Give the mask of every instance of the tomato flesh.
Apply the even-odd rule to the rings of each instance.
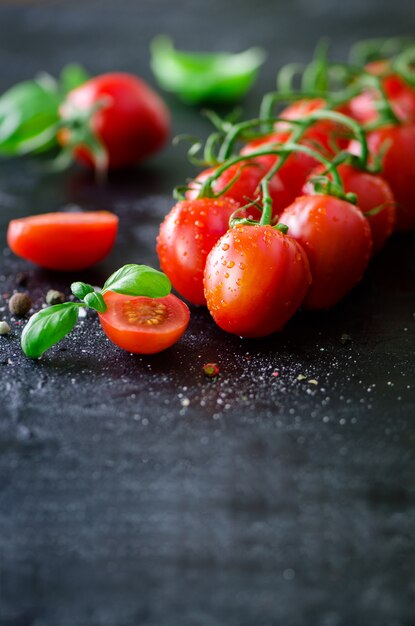
[[[207,255],[218,240],[228,229],[230,216],[238,209],[239,204],[229,198],[223,197],[217,199],[207,198],[178,202],[169,213],[161,225],[157,241],[157,251],[162,271],[166,273],[175,289],[190,302],[196,305],[202,305],[206,304],[203,287],[203,276]]]
[[[169,134],[170,116],[167,107],[158,95],[143,81],[137,77],[126,73],[108,73],[91,79],[69,93],[60,110],[63,121],[72,119],[74,109],[80,112],[91,111],[99,102],[103,105],[92,114],[91,125],[94,132],[107,151],[109,168],[122,168],[142,161],[163,147]],[[81,162],[90,166],[95,166],[95,159],[89,148],[81,145],[75,149],[74,156]],[[59,134],[59,141],[65,146],[71,140],[70,125]]]
[[[308,291],[303,304],[305,308],[312,309],[328,308],[334,305],[347,294],[361,278],[367,266],[371,253],[372,244],[369,224],[359,209],[353,205],[338,198],[324,195],[306,196],[300,197],[282,213],[279,220],[289,228],[288,233],[305,249],[310,265],[312,283]]]
[[[15,254],[44,268],[48,269],[65,271],[80,270],[89,267],[103,259],[109,253],[113,246],[116,238],[118,227],[118,216],[106,211],[92,212],[48,213],[12,220],[9,224],[7,235],[8,245]]]
[[[214,320],[223,330],[244,337],[262,337],[281,329],[299,307],[306,293],[310,283],[310,272],[306,254],[294,239],[269,226],[246,225],[236,227],[228,231],[217,243],[208,256],[204,274],[205,294],[208,308]]]
[[[100,323],[107,337],[115,344],[126,351],[139,354],[150,354],[157,353],[171,346],[179,340],[188,326],[190,315],[187,305],[173,294],[160,298],[152,298],[141,296],[129,296],[112,292],[106,292],[104,298],[107,308],[106,312],[99,314]]]

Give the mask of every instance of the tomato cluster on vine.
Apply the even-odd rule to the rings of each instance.
[[[415,91],[412,63],[415,59],[414,49],[409,49],[394,58],[358,67],[316,59],[302,74],[307,77],[307,90],[293,90],[291,77],[287,88],[287,72],[284,76],[284,88],[264,96],[258,118],[238,123],[211,116],[218,130],[206,141],[203,162],[206,168],[180,192],[179,200],[161,224],[157,247],[161,267],[179,293],[194,305],[206,305],[216,323],[224,330],[245,337],[265,336],[281,329],[299,308],[318,310],[335,306],[361,279],[372,256],[379,251],[394,231],[408,231],[415,227]],[[342,83],[342,89],[331,90],[332,80]],[[289,103],[275,115],[276,104]]]

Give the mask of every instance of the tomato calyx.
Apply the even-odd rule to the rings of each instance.
[[[104,145],[93,128],[93,120],[96,113],[110,106],[111,100],[108,96],[102,97],[91,106],[87,108],[82,108],[76,107],[72,102],[65,102],[61,109],[62,120],[59,125],[59,132],[63,146],[63,150],[54,162],[63,167],[67,166],[72,160],[74,152],[78,149],[86,150],[90,155],[93,161],[97,178],[101,180],[105,179],[108,169],[109,162],[108,153]]]

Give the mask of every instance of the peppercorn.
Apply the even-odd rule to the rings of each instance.
[[[18,293],[13,294],[9,300],[8,306],[11,314],[14,315],[23,317],[28,313],[32,306],[32,302],[30,298],[27,294],[18,292]]]
[[[2,320],[1,322],[0,320],[0,335],[5,335],[9,334],[11,329],[9,325],[6,321]]]
[[[50,289],[47,293],[45,299],[46,303],[49,305],[54,305],[63,303],[65,300],[65,296],[63,293],[56,290]]]

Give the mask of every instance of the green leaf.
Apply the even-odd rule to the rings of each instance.
[[[224,102],[231,102],[240,99],[252,85],[259,69],[265,59],[265,52],[259,48],[251,48],[239,54],[223,53],[187,53],[175,50],[169,37],[158,36],[151,43],[151,65],[153,72],[161,86],[166,90],[175,93],[184,101],[191,104],[209,101]]]
[[[122,267],[108,278],[103,287],[103,292],[108,291],[112,291],[126,295],[154,297],[163,297],[169,294],[171,290],[171,284],[167,276],[163,273],[144,265],[129,264]]]
[[[4,93],[0,98],[0,154],[7,156],[12,156],[31,151],[40,152],[57,145],[56,131],[59,118],[58,112],[61,101],[61,96],[53,79],[45,74],[37,79],[17,84]]]
[[[78,320],[79,304],[70,302],[56,305],[42,310],[32,316],[23,331],[21,339],[21,346],[25,355],[31,358],[37,358],[67,335],[73,328]]]
[[[81,300],[83,300],[87,294],[95,292],[94,291],[94,287],[88,284],[81,282],[75,282],[71,284],[71,290],[73,294]]]
[[[101,313],[106,311],[107,307],[101,293],[97,292],[87,293],[83,299],[86,305],[91,308]]]
[[[60,84],[62,91],[66,94],[69,92],[85,83],[91,77],[88,73],[82,66],[78,64],[73,63],[65,66],[62,70],[60,76]]]

